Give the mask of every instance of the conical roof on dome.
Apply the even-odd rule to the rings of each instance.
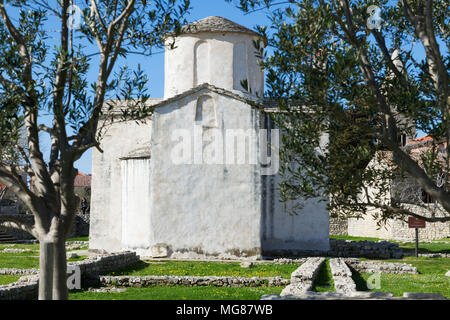
[[[187,25],[182,27],[181,32],[183,34],[193,34],[205,32],[228,32],[243,33],[260,36],[259,34],[252,30],[245,27],[225,18],[218,16],[210,16]]]

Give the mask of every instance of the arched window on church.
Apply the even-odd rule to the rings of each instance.
[[[205,95],[198,98],[196,108],[195,120],[196,124],[201,125],[204,127],[216,127],[217,125],[216,117],[216,113],[214,101],[212,97]]]
[[[205,41],[200,41],[195,44],[194,49],[194,87],[204,83],[210,83],[210,69],[209,44]]]

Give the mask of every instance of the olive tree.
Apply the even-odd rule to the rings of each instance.
[[[70,0],[49,1],[45,0],[0,0],[0,181],[26,205],[34,216],[34,225],[14,217],[0,216],[0,228],[15,228],[28,232],[38,239],[40,244],[40,266],[39,299],[68,299],[65,241],[74,220],[79,199],[74,192],[74,180],[77,174],[74,164],[89,148],[99,148],[101,136],[98,124],[110,98],[131,100],[125,113],[127,117],[138,118],[152,111],[147,106],[147,80],[142,71],[116,66],[119,60],[127,58],[132,54],[151,55],[153,48],[163,47],[163,36],[169,32],[178,32],[190,5],[189,0],[89,0],[77,1],[77,6]],[[48,157],[43,155],[40,137],[41,132],[49,135],[51,143]],[[21,129],[25,130],[26,148],[19,147],[15,142]],[[11,151],[21,157],[22,166],[7,158]],[[30,184],[26,183],[20,176],[21,171],[26,172],[30,178]],[[88,72],[97,73],[96,81],[89,83]],[[45,117],[51,117],[51,125],[45,123]]]
[[[264,0],[235,0],[242,10],[250,13],[256,10],[269,10],[272,25],[258,27],[259,32],[267,38],[273,54],[265,56],[263,66],[267,71],[267,95],[278,104],[280,111],[274,115],[275,122],[285,131],[281,153],[283,182],[279,185],[284,202],[299,197],[311,198],[330,195],[330,209],[341,214],[356,216],[367,214],[368,210],[377,211],[381,221],[391,218],[415,217],[431,222],[450,221],[449,165],[450,139],[449,57],[449,2],[441,0],[358,1],[344,0],[294,0],[286,1]],[[404,143],[404,136],[413,138],[417,129],[432,137],[431,146],[419,152]],[[439,213],[418,199],[418,189],[431,196],[439,209]],[[316,150],[323,133],[329,133],[328,148],[322,153]],[[415,196],[411,197],[407,186],[400,186],[406,181],[414,188]],[[425,211],[411,210],[410,203],[422,207]]]

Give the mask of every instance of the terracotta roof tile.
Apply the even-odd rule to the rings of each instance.
[[[433,140],[431,136],[427,135],[427,136],[422,137],[409,142],[408,141],[408,145],[416,144],[417,143],[421,143],[426,141],[430,141]]]
[[[91,186],[91,182],[92,176],[86,175],[82,173],[77,173],[79,174],[75,177],[74,184],[75,187],[82,187]]]

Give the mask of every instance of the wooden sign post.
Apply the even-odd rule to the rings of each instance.
[[[426,226],[426,222],[423,220],[413,217],[409,217],[408,220],[408,224],[409,228],[415,228],[415,256],[418,257],[418,229],[421,228],[425,228]]]

